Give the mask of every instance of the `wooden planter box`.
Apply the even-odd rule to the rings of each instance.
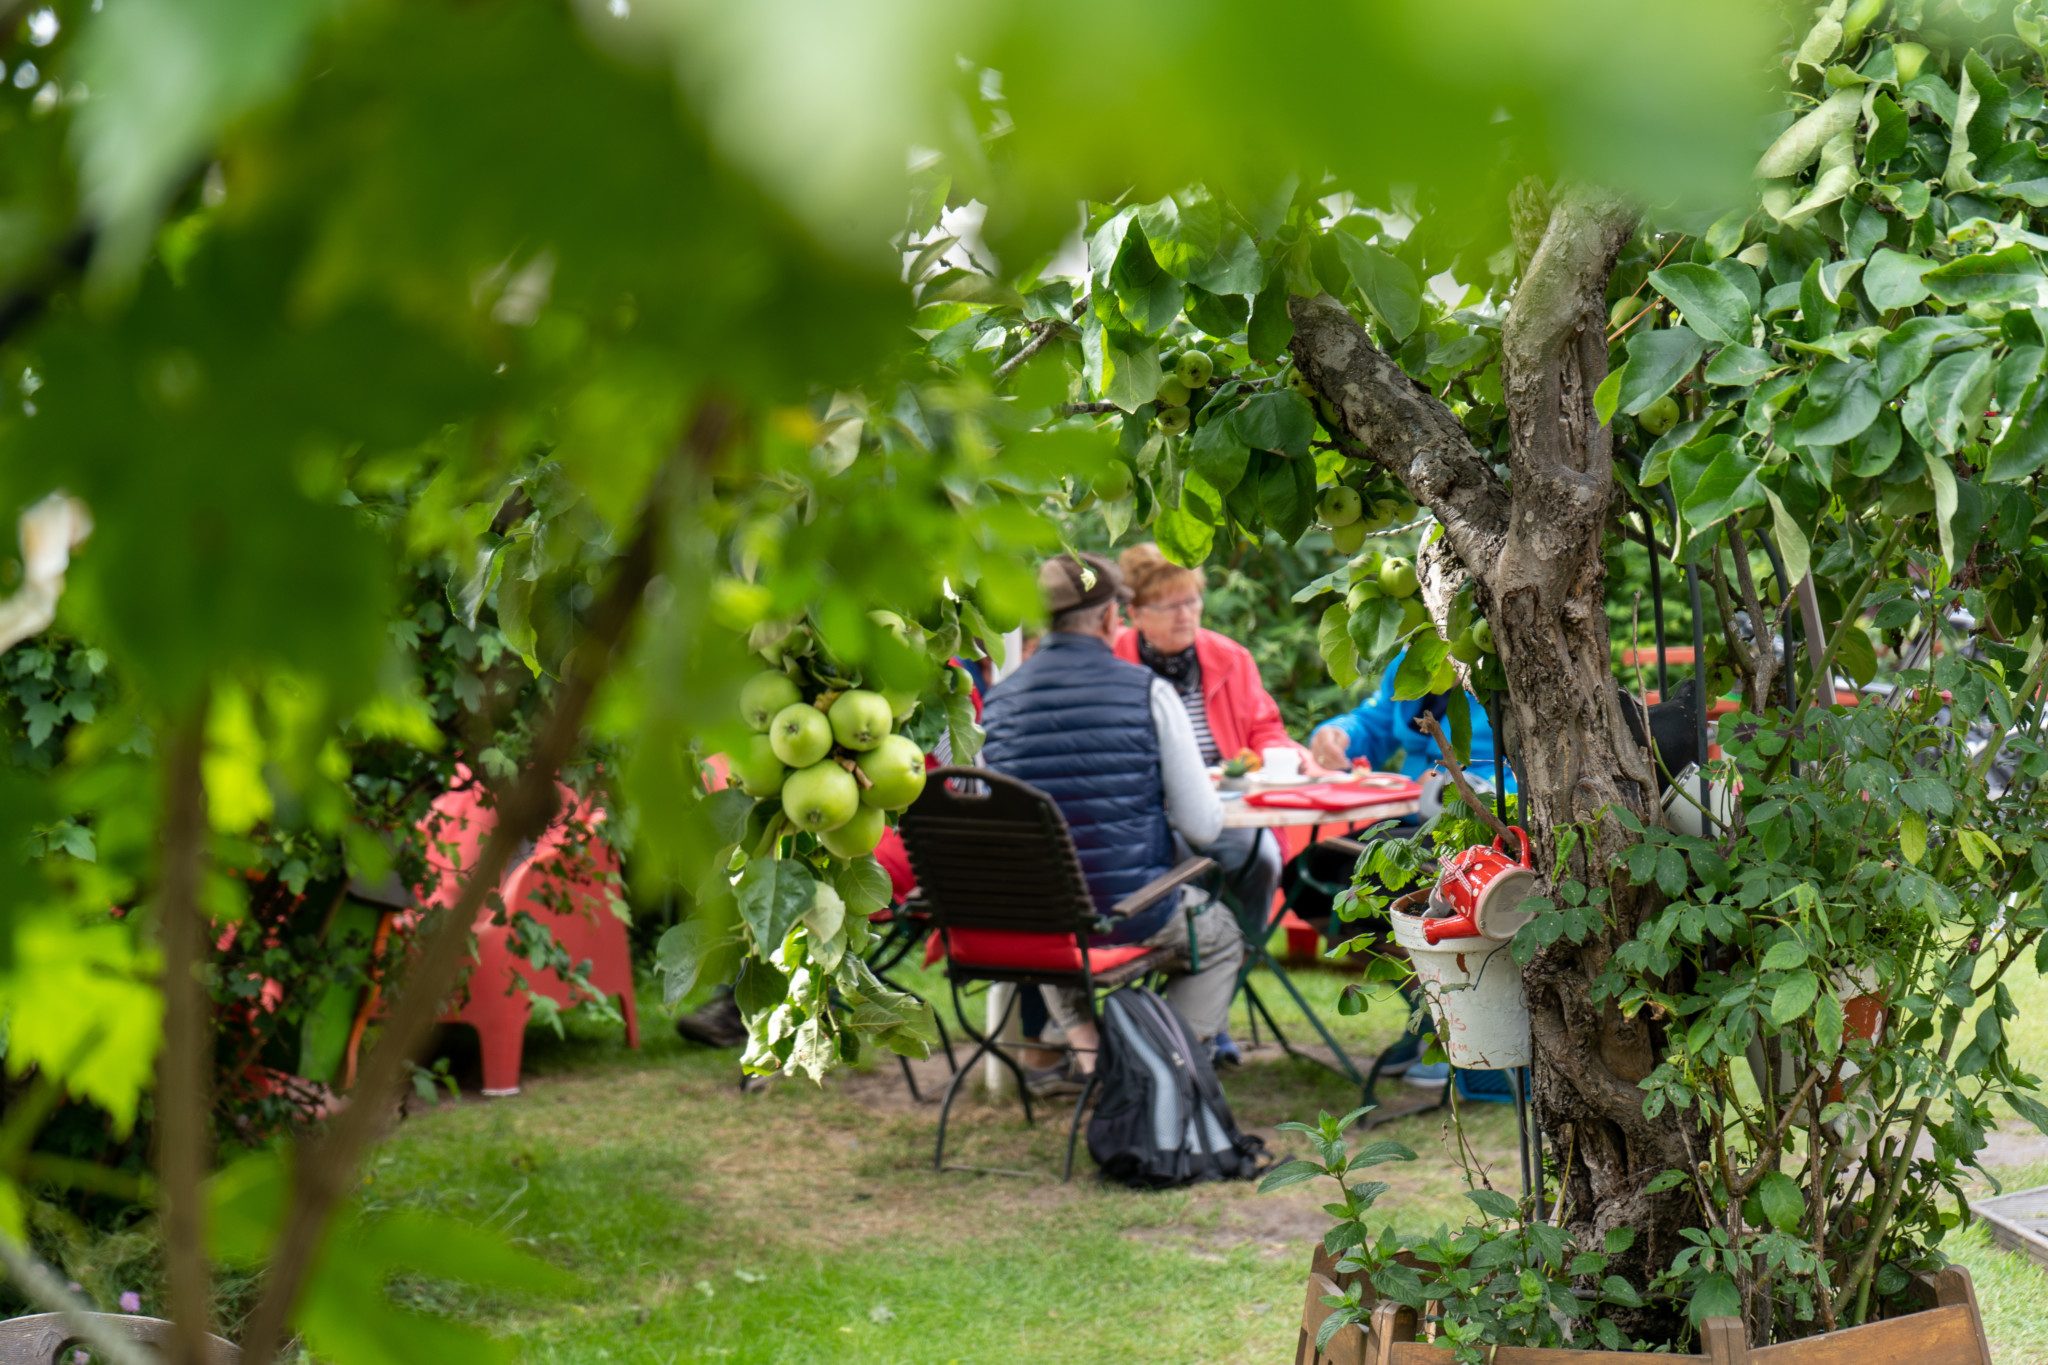
[[[2044,1269],[2048,1271],[2048,1185],[1980,1201],[1972,1207],[1974,1214],[1985,1223],[1993,1239],[2001,1245],[2026,1255]]]
[[[1993,1365],[1968,1270],[1954,1265],[1934,1275],[1921,1277],[1928,1309],[1891,1319],[1768,1347],[1748,1347],[1739,1318],[1713,1318],[1702,1324],[1706,1354],[1638,1356],[1645,1361],[1689,1362],[1693,1365]],[[1314,1347],[1319,1328],[1336,1311],[1320,1302],[1325,1295],[1339,1294],[1357,1276],[1336,1274],[1335,1259],[1318,1247],[1308,1286],[1294,1365],[1450,1365],[1454,1352],[1418,1340],[1416,1313],[1403,1305],[1385,1302],[1374,1305],[1369,1323],[1341,1328],[1320,1353]],[[1623,1353],[1558,1349],[1500,1347],[1490,1359],[1492,1365],[1618,1365]]]

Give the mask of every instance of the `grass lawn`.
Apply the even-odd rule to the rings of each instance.
[[[415,1115],[380,1154],[365,1192],[375,1203],[429,1207],[504,1228],[538,1253],[585,1276],[587,1292],[570,1300],[471,1300],[428,1284],[409,1287],[423,1305],[459,1312],[516,1339],[529,1362],[874,1362],[879,1365],[991,1362],[1240,1362],[1277,1365],[1292,1358],[1310,1246],[1328,1223],[1314,1184],[1260,1197],[1245,1183],[1147,1195],[1056,1176],[1067,1114],[1058,1111],[1027,1130],[1015,1105],[958,1104],[949,1160],[1033,1175],[932,1174],[935,1105],[913,1103],[893,1065],[742,1095],[734,1057],[681,1043],[649,1000],[643,1051],[627,1052],[612,1029],[572,1026],[568,1040],[530,1034],[526,1088],[516,1099],[464,1099]],[[1946,1247],[1973,1270],[1999,1365],[2048,1362],[2048,1276],[1966,1227]],[[1241,1124],[1279,1150],[1299,1150],[1277,1123],[1355,1104],[1349,1085],[1267,1047],[1224,1081]],[[1412,1146],[1422,1159],[1375,1172],[1394,1186],[1379,1205],[1404,1230],[1463,1220],[1466,1204],[1444,1114],[1401,1118],[1380,1131]],[[1400,1008],[1390,1001],[1349,1019],[1330,1008],[1344,977],[1307,972],[1296,977],[1353,1054],[1368,1057],[1399,1030]],[[1465,1136],[1501,1189],[1518,1189],[1511,1107],[1467,1106]],[[2048,984],[2025,969],[2013,981],[2027,1066],[2048,1072]],[[2032,1146],[2015,1130],[1991,1154],[2007,1187],[2048,1182],[2048,1139]],[[1268,980],[1254,978],[1285,1022],[1299,1022]],[[943,1083],[943,1063],[921,1067],[920,1082]]]

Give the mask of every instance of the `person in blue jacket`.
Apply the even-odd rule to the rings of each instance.
[[[1322,766],[1339,772],[1351,770],[1355,760],[1363,759],[1376,769],[1384,769],[1398,750],[1405,754],[1398,771],[1418,781],[1431,769],[1440,766],[1442,754],[1436,742],[1418,726],[1416,717],[1428,710],[1449,736],[1448,694],[1436,694],[1413,700],[1395,700],[1395,683],[1404,654],[1388,666],[1376,691],[1352,711],[1322,723],[1313,733],[1309,743],[1313,759]],[[1466,697],[1471,725],[1470,762],[1463,765],[1470,774],[1491,784],[1494,774],[1494,736],[1483,705],[1468,693]],[[1513,773],[1503,765],[1503,775],[1507,791],[1516,791]]]

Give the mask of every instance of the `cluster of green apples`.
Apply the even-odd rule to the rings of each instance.
[[[739,709],[755,736],[734,765],[743,792],[758,798],[779,797],[786,817],[798,828],[815,835],[829,852],[844,859],[865,856],[880,843],[887,826],[885,813],[908,807],[925,786],[925,755],[916,743],[892,729],[918,705],[915,694],[893,695],[858,687],[822,691],[807,699],[796,678],[780,667],[756,673],[741,689]]]
[[[1185,432],[1192,423],[1192,402],[1194,395],[1208,386],[1216,376],[1215,360],[1208,352],[1190,348],[1166,362],[1167,373],[1155,395],[1157,429],[1169,436]]]
[[[1451,657],[1469,666],[1479,665],[1484,657],[1498,652],[1492,628],[1489,622],[1483,618],[1477,618],[1450,641],[1449,650]]]
[[[1317,503],[1317,521],[1329,533],[1334,548],[1341,554],[1356,554],[1369,534],[1411,521],[1418,510],[1413,503],[1394,496],[1379,496],[1368,505],[1362,492],[1351,485],[1339,484],[1323,488]]]

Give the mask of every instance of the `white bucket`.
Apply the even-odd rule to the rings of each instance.
[[[1398,911],[1390,915],[1396,943],[1406,950],[1416,971],[1418,984],[1437,1025],[1437,1033],[1453,1066],[1476,1070],[1503,1070],[1527,1065],[1532,1061],[1529,1018],[1519,969],[1506,941],[1477,937],[1448,939],[1431,946],[1424,937],[1423,918]]]

